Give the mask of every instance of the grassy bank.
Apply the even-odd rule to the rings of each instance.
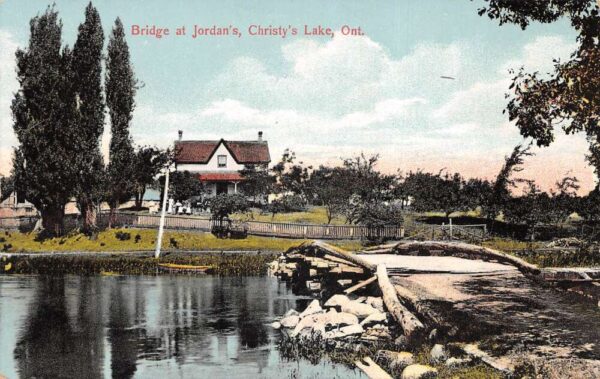
[[[4,258],[2,265],[4,273],[13,274],[30,274],[53,275],[73,274],[82,275],[153,275],[160,273],[158,263],[166,263],[203,266],[213,266],[211,273],[223,276],[256,276],[265,275],[267,271],[267,264],[276,258],[277,254],[273,253],[251,254],[202,254],[170,253],[158,260],[148,256],[137,256],[114,254],[105,256],[91,255],[66,256],[62,255],[48,255],[31,257],[23,256]]]
[[[505,238],[494,238],[483,242],[483,246],[506,252],[521,258],[540,267],[587,267],[600,265],[600,254],[598,254],[598,245],[593,245],[583,246],[580,250],[572,251],[558,249],[554,250],[535,250],[544,248],[545,244],[541,242],[518,241]]]
[[[84,252],[121,251],[133,251],[154,250],[156,241],[157,231],[153,229],[113,229],[100,232],[97,236],[91,238],[83,234],[72,234],[62,237],[39,240],[35,233],[22,233],[14,231],[0,231],[0,250],[7,252],[55,252],[78,251]],[[243,250],[282,251],[305,242],[306,240],[250,236],[244,239],[218,239],[212,233],[196,232],[165,231],[161,248],[168,250]],[[352,250],[357,249],[361,246],[359,241],[335,241],[334,244],[344,248]]]

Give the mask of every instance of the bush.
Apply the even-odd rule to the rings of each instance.
[[[302,196],[296,195],[285,195],[280,198],[273,201],[268,207],[270,212],[274,214],[278,213],[297,212],[306,210],[307,204],[306,200]]]
[[[115,231],[115,236],[118,240],[122,241],[126,241],[131,239],[131,234],[127,232],[117,231],[116,233]]]

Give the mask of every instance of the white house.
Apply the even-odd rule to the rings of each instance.
[[[262,139],[262,132],[258,132],[258,139],[253,141],[203,140],[182,140],[182,131],[179,131],[179,138],[175,143],[175,157],[176,171],[187,171],[198,175],[199,180],[203,181],[208,196],[214,196],[219,194],[238,193],[238,185],[244,180],[240,172],[246,167],[253,166],[257,168],[266,168],[270,162],[268,142]]]

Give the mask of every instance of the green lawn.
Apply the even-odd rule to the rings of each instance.
[[[87,251],[91,252],[108,251],[127,251],[150,250],[155,249],[157,231],[152,229],[113,229],[100,232],[96,238],[92,239],[82,234],[72,234],[68,236],[37,241],[35,234],[10,231],[0,232],[0,247],[3,251],[14,252],[22,251],[29,252],[44,252]],[[291,247],[296,246],[307,241],[300,239],[292,239],[249,236],[244,239],[219,239],[210,233],[194,232],[165,231],[162,246],[165,249],[198,250],[247,250],[284,251]],[[361,248],[360,241],[331,241],[336,245],[348,249],[353,250]],[[119,240],[118,235],[123,236]]]
[[[309,207],[306,211],[300,212],[295,212],[276,214],[273,218],[273,215],[269,213],[262,213],[258,210],[253,210],[247,213],[234,214],[231,218],[247,221],[279,222],[296,223],[319,224],[327,224],[326,208],[322,207],[316,207]],[[335,217],[330,223],[334,225],[341,225],[345,223],[345,219],[342,217]]]

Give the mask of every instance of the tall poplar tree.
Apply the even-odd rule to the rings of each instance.
[[[109,224],[113,224],[115,211],[121,203],[131,198],[135,190],[133,181],[134,153],[129,128],[134,108],[134,97],[136,90],[136,82],[131,64],[128,46],[125,40],[125,35],[122,22],[117,18],[109,40],[106,72],[105,89],[111,124],[111,135],[109,161],[107,170],[108,178],[108,200],[111,212]]]
[[[78,148],[74,132],[76,123],[76,107],[71,66],[72,52],[66,47],[61,53],[61,39],[62,25],[54,8],[49,6],[43,15],[34,17],[30,23],[30,36],[28,48],[16,51],[17,69],[17,77],[20,87],[13,100],[11,108],[13,113],[14,128],[19,144],[15,151],[15,158],[13,162],[16,189],[41,212],[42,226],[48,234],[59,235],[63,233],[65,205],[74,193],[76,178],[75,152]]]
[[[77,155],[78,183],[76,189],[78,206],[81,212],[84,232],[93,232],[96,228],[96,205],[101,201],[104,169],[103,161],[100,149],[100,144],[104,123],[104,102],[101,79],[102,71],[101,61],[104,37],[99,14],[90,1],[85,11],[85,20],[79,27],[78,36],[74,46],[73,53],[74,84],[77,97],[78,121],[77,138],[80,149]]]

